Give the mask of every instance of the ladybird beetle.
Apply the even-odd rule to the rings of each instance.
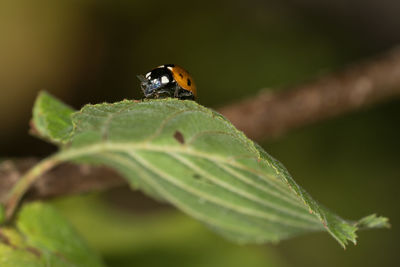
[[[151,98],[174,97],[180,99],[185,99],[194,100],[196,97],[196,86],[192,78],[188,72],[181,67],[173,64],[165,64],[167,65],[162,65],[150,71],[144,75],[136,75],[141,82],[141,88],[146,98]]]

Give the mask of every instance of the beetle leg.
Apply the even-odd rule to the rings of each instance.
[[[179,98],[179,95],[181,87],[179,85],[175,85],[174,96],[175,98]]]

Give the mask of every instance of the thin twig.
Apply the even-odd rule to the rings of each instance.
[[[77,165],[69,163],[64,163],[57,166],[40,177],[30,189],[26,197],[29,199],[44,199],[62,195],[96,191],[107,189],[125,184],[121,176],[116,172],[110,169],[104,167],[85,165]],[[0,202],[5,202],[7,197],[13,186],[21,177],[25,173],[30,169],[37,165],[40,161],[32,157],[27,159],[8,160],[0,163]]]
[[[219,112],[226,116],[234,125],[243,131],[251,138],[255,140],[260,140],[278,136],[292,129],[345,113],[400,96],[400,47],[390,51],[378,58],[353,66],[342,72],[324,77],[316,81],[278,93],[273,93],[266,91],[246,100],[220,108]],[[40,177],[29,191],[27,197],[36,199],[106,189],[125,184],[124,180],[114,171],[103,167],[82,165],[79,166],[67,163],[58,166]],[[0,202],[4,202],[12,187],[27,170],[39,162],[35,159],[22,159],[13,161],[7,161],[0,164]]]
[[[19,179],[17,181],[7,195],[6,200],[6,218],[9,219],[13,216],[14,212],[23,196],[28,190],[34,182],[38,180],[42,175],[44,173],[51,169],[60,162],[56,159],[52,157],[49,157],[36,164]]]

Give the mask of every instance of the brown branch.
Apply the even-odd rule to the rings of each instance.
[[[383,55],[379,58],[351,67],[340,73],[331,75],[307,84],[277,93],[265,91],[254,97],[220,108],[219,112],[226,116],[234,125],[243,131],[251,138],[257,140],[278,136],[294,128],[302,126],[328,118],[342,114],[389,99],[400,96],[400,49],[398,48]],[[45,198],[68,194],[107,189],[113,187],[125,184],[124,180],[115,172],[109,169],[84,165],[79,166],[70,164],[62,164],[43,176],[38,181],[28,193],[28,198]],[[23,173],[37,163],[37,159],[23,159],[14,161],[6,161],[0,164],[0,201],[4,201],[6,194]]]
[[[254,97],[220,108],[219,111],[226,117],[239,129],[246,133],[249,138],[257,140],[279,136],[292,129],[339,115],[393,98],[400,96],[400,48],[396,48],[376,59],[353,66],[342,72],[324,77],[318,80],[278,93],[273,93],[265,91]]]
[[[125,184],[125,180],[117,173],[109,168],[103,167],[84,165],[76,165],[68,163],[64,163],[56,167],[41,177],[33,186],[26,197],[29,199],[40,199],[49,198],[62,195],[80,193],[94,191],[98,191],[114,187]],[[40,161],[33,158],[28,159],[12,160],[3,161],[0,165],[0,202],[4,202],[8,192],[20,177],[28,170]]]

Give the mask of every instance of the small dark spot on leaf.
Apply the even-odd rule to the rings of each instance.
[[[195,173],[192,175],[193,179],[194,179],[200,183],[204,185],[208,185],[209,186],[214,184],[211,182],[203,176],[197,173]]]
[[[37,249],[33,247],[28,247],[24,248],[27,249],[25,250],[33,254],[38,257],[42,256],[41,255],[41,252]]]
[[[184,144],[185,142],[183,134],[179,131],[176,131],[174,135],[174,137],[179,143]]]
[[[187,85],[190,86],[191,86],[191,81],[188,77],[187,81]]]
[[[193,178],[197,179],[201,179],[201,175],[197,174],[195,174],[194,173]]]

